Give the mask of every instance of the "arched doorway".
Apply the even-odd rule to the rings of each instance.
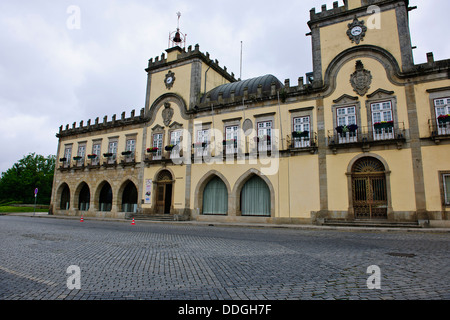
[[[67,184],[65,182],[64,185],[61,186],[62,189],[61,194],[60,209],[63,210],[69,210],[70,206],[70,190]]]
[[[157,177],[156,188],[156,214],[171,214],[172,202],[173,196],[173,183],[174,183],[172,175],[168,170],[164,170],[159,173]]]
[[[203,195],[203,215],[226,215],[228,211],[228,193],[227,188],[225,184],[219,177],[215,176],[214,178],[209,181],[204,190]]]
[[[242,188],[240,201],[241,211],[241,216],[271,216],[271,196],[269,188],[263,179],[256,175],[248,180]]]
[[[387,219],[388,200],[387,195],[387,190],[385,168],[382,162],[372,157],[364,157],[355,162],[352,168],[352,193],[354,214],[356,219]]]
[[[130,181],[129,180],[123,191],[122,198],[122,211],[124,212],[135,213],[137,212],[137,208],[138,194],[137,189],[134,183]]]
[[[79,194],[79,202],[78,209],[81,211],[88,211],[90,206],[90,191],[89,186],[85,183],[83,183],[83,186]]]
[[[105,182],[101,189],[99,199],[99,211],[108,212],[112,210],[112,189],[109,183]]]

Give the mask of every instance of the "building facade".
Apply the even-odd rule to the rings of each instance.
[[[197,46],[180,47],[177,41],[160,56],[149,60],[147,90],[144,108],[135,112],[60,127],[52,201],[52,212],[56,214],[122,218],[163,215],[182,220],[320,224],[330,220],[356,221],[371,220],[422,222],[432,225],[447,225],[450,215],[450,60],[434,61],[433,54],[428,54],[428,63],[414,65],[408,20],[409,0],[347,0],[342,7],[336,2],[331,9],[323,5],[321,12],[311,9],[309,25],[312,42],[313,71],[293,84],[288,80],[281,82],[272,74],[246,80],[237,79]]]

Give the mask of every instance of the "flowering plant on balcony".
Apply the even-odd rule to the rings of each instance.
[[[349,125],[344,125],[336,127],[336,131],[340,134],[346,133],[349,132],[357,132],[355,131],[359,128],[358,127],[356,124],[353,124]]]
[[[156,153],[159,149],[157,147],[153,147],[151,148],[147,148],[147,152],[150,153]]]
[[[384,121],[380,122],[374,123],[374,128],[377,129],[390,128],[394,126],[394,122],[392,121]]]
[[[90,158],[91,160],[97,158],[97,155],[95,154],[90,154],[87,156],[89,160]]]
[[[66,162],[67,160],[68,159],[64,157],[59,159],[61,163],[62,162]]]
[[[165,148],[166,151],[172,151],[175,146],[176,145],[167,145]]]
[[[132,151],[128,151],[130,150],[126,151],[122,152],[123,153],[121,154],[126,156],[127,155],[131,155],[132,153]]]
[[[76,156],[72,158],[74,159],[72,160],[78,161],[82,159],[82,157],[80,156]]]
[[[450,114],[445,114],[447,115],[440,115],[438,118],[439,123],[445,123],[450,122]]]
[[[107,158],[109,158],[113,156],[113,153],[104,153],[103,156]]]
[[[309,131],[294,131],[293,133],[292,131],[292,136],[295,138],[308,138],[309,136]]]

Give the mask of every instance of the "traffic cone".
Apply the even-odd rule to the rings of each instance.
[[[82,214],[80,222],[84,222],[83,216]]]
[[[131,225],[135,225],[135,219],[133,218]]]

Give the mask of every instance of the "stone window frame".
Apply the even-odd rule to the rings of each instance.
[[[449,176],[450,178],[450,171],[446,170],[448,171],[439,171],[439,184],[441,197],[441,201],[444,208],[450,208],[450,198],[447,199],[446,197],[446,193],[445,191],[446,187],[450,189],[450,185],[448,186],[446,185],[444,177]]]
[[[301,108],[290,110],[289,109],[290,114],[290,117],[291,129],[288,135],[290,136],[291,142],[290,146],[294,145],[293,144],[293,140],[292,133],[294,130],[295,124],[294,122],[296,118],[300,118],[309,117],[309,121],[310,129],[309,128],[311,142],[312,142],[314,131],[314,120],[313,111],[314,107],[304,107],[306,108]]]
[[[244,139],[245,135],[243,132],[241,121],[242,121],[242,117],[237,117],[239,118],[226,119],[222,120],[223,124],[223,140],[226,140],[226,129],[230,127],[238,127],[237,132],[238,135],[234,150],[235,152],[229,154],[238,154],[242,152],[244,148],[244,143],[243,137]],[[226,155],[226,146],[224,146],[224,152]]]
[[[433,121],[431,125],[431,128],[436,128],[437,126],[437,117],[436,113],[435,100],[446,98],[450,98],[450,87],[444,87],[442,88],[430,89],[426,91],[429,93],[430,119],[430,121]]]
[[[193,148],[194,156],[195,157],[202,157],[207,156],[211,154],[211,148],[212,148],[211,144],[213,136],[212,135],[212,122],[197,122],[195,123],[194,124],[194,135],[192,143],[194,145],[199,142],[199,131],[209,131],[209,140],[205,143],[208,143],[201,154],[199,150],[195,150],[198,148]]]
[[[94,154],[94,148],[97,144],[98,145],[100,146],[99,151],[98,155],[97,153],[97,158],[92,160],[91,162],[93,165],[97,165],[99,163],[101,155],[102,155],[103,139],[104,138],[100,138],[98,139],[94,139],[92,142],[92,150],[91,148],[92,153],[90,154]]]
[[[110,152],[111,143],[117,143],[116,153],[114,154],[113,152],[113,157],[108,159],[107,163],[112,163],[116,161],[117,161],[118,154],[119,150],[118,151],[119,145],[119,141],[120,137],[118,136],[111,136],[113,137],[108,137],[107,153],[111,153]]]
[[[154,142],[155,144],[155,136],[161,134],[162,134],[162,137],[161,142],[162,140],[161,150],[158,150],[157,154],[156,152],[156,158],[161,158],[163,154],[165,146],[165,141],[166,133],[164,127],[157,125],[151,129],[151,142],[150,140],[151,147],[155,147]]]
[[[77,156],[80,156],[80,147],[84,147],[84,154],[82,155],[82,159],[78,161],[74,161],[76,162],[76,166],[79,166],[84,165],[85,160],[87,155],[87,140],[78,142],[77,147]]]
[[[254,115],[255,121],[254,120],[255,132],[255,137],[259,136],[258,131],[259,133],[258,126],[259,124],[265,122],[271,122],[272,126],[271,127],[271,139],[270,148],[267,148],[267,151],[272,151],[274,147],[274,140],[273,138],[274,134],[274,130],[277,130],[275,123],[275,116],[276,112],[272,112],[270,113],[260,114]],[[255,142],[256,150],[260,151],[259,146],[259,145]],[[278,150],[280,146],[281,145],[278,145]],[[283,137],[278,137],[281,138]]]
[[[372,121],[372,104],[380,103],[385,102],[391,102],[392,117],[394,125],[394,130],[395,136],[401,131],[399,127],[400,121],[398,114],[397,97],[393,91],[389,91],[381,89],[377,89],[374,93],[367,95],[366,103],[367,125],[368,130],[373,133],[371,139],[374,139],[374,129]]]
[[[69,143],[64,145],[63,158],[66,158],[66,161],[63,162],[63,167],[66,168],[70,167],[71,162],[71,158],[73,155],[73,143]],[[70,157],[67,158],[67,150],[70,150]]]
[[[357,99],[351,98],[353,99],[347,99],[341,100],[338,102],[332,105],[331,109],[332,113],[332,118],[333,128],[332,126],[333,137],[336,133],[336,127],[338,126],[337,119],[337,110],[342,108],[346,108],[355,107],[356,125],[360,128],[362,127],[361,106],[361,102]],[[335,102],[337,101],[336,99]]]
[[[136,159],[137,144],[138,138],[138,133],[131,133],[125,135],[125,150],[123,151],[130,151],[128,150],[127,149],[128,145],[128,141],[134,140],[134,150],[131,150],[132,152],[133,153],[129,156],[125,156],[125,158],[128,157],[128,161],[131,161],[131,159]]]

